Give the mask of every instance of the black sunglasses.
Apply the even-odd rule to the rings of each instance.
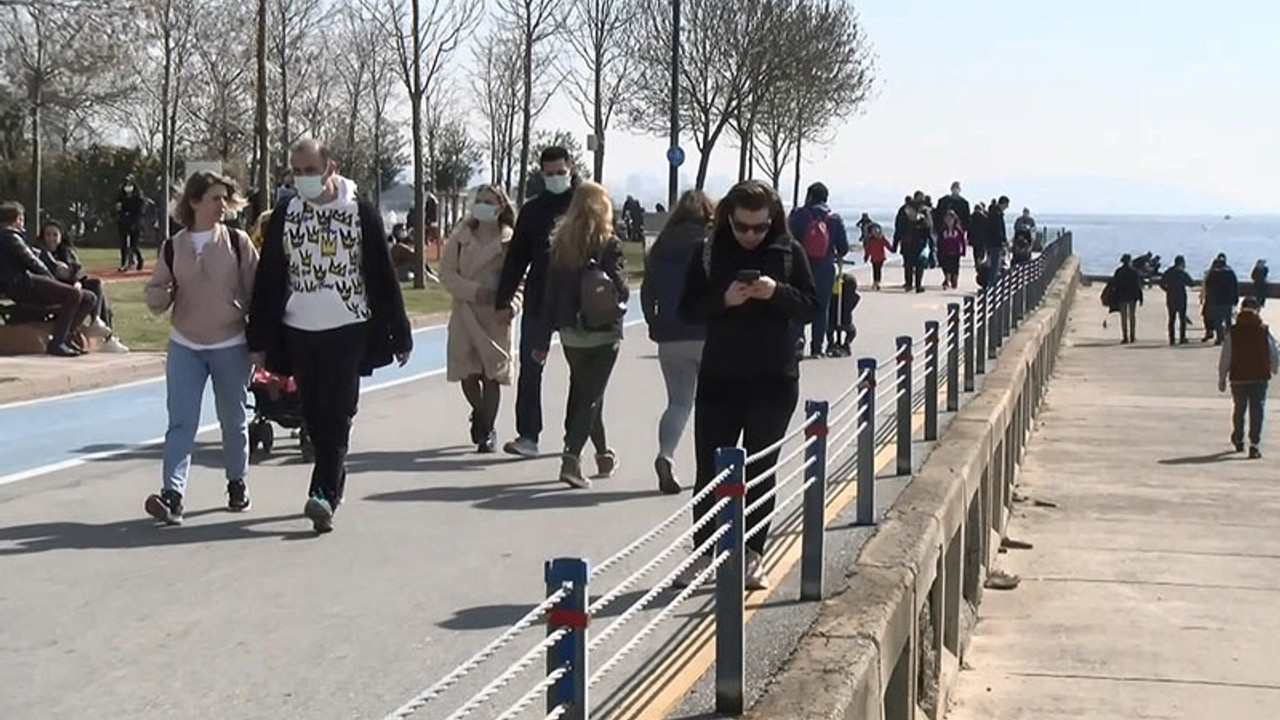
[[[734,231],[740,234],[748,234],[763,235],[768,232],[771,226],[771,222],[767,222],[756,224],[749,224],[743,223],[731,217],[730,222]]]

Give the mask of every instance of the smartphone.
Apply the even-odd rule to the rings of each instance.
[[[740,269],[737,274],[737,281],[746,284],[750,284],[760,280],[761,276],[760,270],[756,269]]]

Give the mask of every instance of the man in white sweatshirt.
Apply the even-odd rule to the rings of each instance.
[[[333,516],[343,497],[351,423],[358,409],[360,377],[395,360],[405,365],[412,347],[412,336],[380,215],[369,203],[357,199],[355,183],[337,174],[337,164],[323,143],[305,139],[291,150],[291,169],[298,197],[287,198],[274,209],[263,243],[247,337],[256,364],[276,373],[294,376],[302,397],[304,421],[316,454],[305,512],[319,534],[333,529]]]

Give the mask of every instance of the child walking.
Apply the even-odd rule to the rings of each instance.
[[[880,290],[881,286],[883,268],[890,245],[889,240],[884,236],[882,227],[878,224],[873,223],[869,227],[867,235],[864,241],[864,261],[871,263],[873,275],[873,290]]]

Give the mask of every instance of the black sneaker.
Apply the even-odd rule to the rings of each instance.
[[[1259,447],[1255,445],[1250,447],[1248,457],[1251,459],[1261,459],[1262,455]]]
[[[496,450],[496,444],[497,440],[496,431],[490,430],[481,442],[477,443],[477,452],[481,454],[493,454]]]
[[[333,528],[333,519],[334,511],[329,501],[317,494],[308,499],[304,507],[304,515],[313,522],[313,531],[320,534],[331,532]]]
[[[147,499],[144,506],[147,513],[151,516],[167,525],[174,526],[183,524],[183,513],[182,496],[173,490],[164,490],[160,493],[150,495]]]
[[[484,427],[478,420],[475,412],[472,412],[469,419],[470,427],[470,438],[473,444],[478,446],[485,442],[487,434]]]
[[[249,510],[251,506],[251,500],[244,480],[232,480],[227,483],[228,505],[228,510],[232,512],[243,512]]]
[[[46,347],[46,354],[57,357],[78,357],[85,354],[67,342],[61,342],[51,341]]]
[[[1233,439],[1232,442],[1235,452],[1244,452],[1245,448],[1243,441],[1239,441]]]

